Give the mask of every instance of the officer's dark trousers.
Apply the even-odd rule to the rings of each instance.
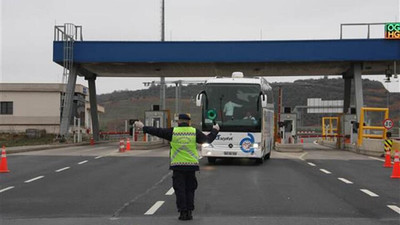
[[[195,175],[195,171],[187,171],[175,170],[174,169],[172,178],[173,180],[173,187],[175,192],[178,211],[190,210],[194,210],[194,201],[195,191],[197,188],[197,180]]]

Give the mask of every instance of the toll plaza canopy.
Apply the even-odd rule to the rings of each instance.
[[[73,64],[79,65],[78,74],[85,76],[89,74],[99,77],[194,77],[217,76],[230,76],[233,71],[242,71],[247,76],[285,76],[308,75],[340,75],[347,71],[355,63],[362,63],[361,74],[365,75],[372,74],[384,74],[389,67],[393,68],[393,61],[400,61],[400,40],[374,39],[347,39],[343,40],[250,41],[205,41],[171,42],[87,41],[75,41],[73,47]],[[64,41],[53,41],[53,61],[63,66],[64,54]]]
[[[99,41],[83,41],[81,35],[80,41],[65,34],[64,31],[82,29],[74,25],[68,24],[61,28],[56,26],[55,31],[55,40],[53,44],[53,61],[66,68],[64,71],[68,78],[65,95],[60,128],[60,136],[67,136],[72,113],[72,106],[77,75],[84,76],[88,81],[89,86],[93,133],[94,140],[99,140],[99,127],[96,109],[97,104],[95,81],[97,77],[197,77],[218,76],[230,76],[233,71],[241,71],[247,76],[293,76],[316,75],[342,75],[345,80],[343,112],[347,112],[350,106],[351,83],[353,79],[355,91],[355,100],[358,119],[363,105],[362,82],[361,75],[393,73],[395,66],[400,59],[400,41],[383,39],[310,40],[282,41],[235,41],[145,42]],[[65,38],[60,41],[60,35]]]

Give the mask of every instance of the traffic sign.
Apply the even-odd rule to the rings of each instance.
[[[383,125],[387,130],[388,128],[388,130],[392,128],[394,124],[393,122],[394,121],[390,119],[386,119],[383,121]]]

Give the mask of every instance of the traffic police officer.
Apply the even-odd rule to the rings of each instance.
[[[196,146],[196,143],[200,144],[205,143],[211,143],[216,137],[219,130],[219,124],[214,125],[210,133],[206,135],[199,130],[190,126],[191,117],[187,114],[179,114],[178,127],[170,128],[160,128],[145,126],[139,121],[135,122],[135,127],[138,129],[143,129],[143,132],[168,140],[171,148],[170,155],[170,169],[174,171],[172,176],[174,192],[175,190],[177,208],[180,213],[179,220],[192,220],[192,212],[194,209],[194,199],[195,191],[197,188],[197,180],[195,174],[195,172],[199,170],[199,157]]]

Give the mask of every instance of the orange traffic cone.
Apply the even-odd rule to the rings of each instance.
[[[392,166],[391,162],[391,158],[390,151],[386,151],[385,156],[385,161],[383,166],[387,168],[391,168]]]
[[[0,173],[6,173],[10,172],[7,167],[7,161],[5,147],[6,146],[2,146],[1,160],[0,165]]]
[[[119,152],[124,152],[125,151],[124,140],[122,139],[121,138],[119,148]]]
[[[394,161],[394,164],[392,172],[391,178],[400,178],[400,164],[399,157],[399,153],[396,149]]]
[[[129,151],[130,149],[130,140],[131,139],[127,138],[126,150]]]

